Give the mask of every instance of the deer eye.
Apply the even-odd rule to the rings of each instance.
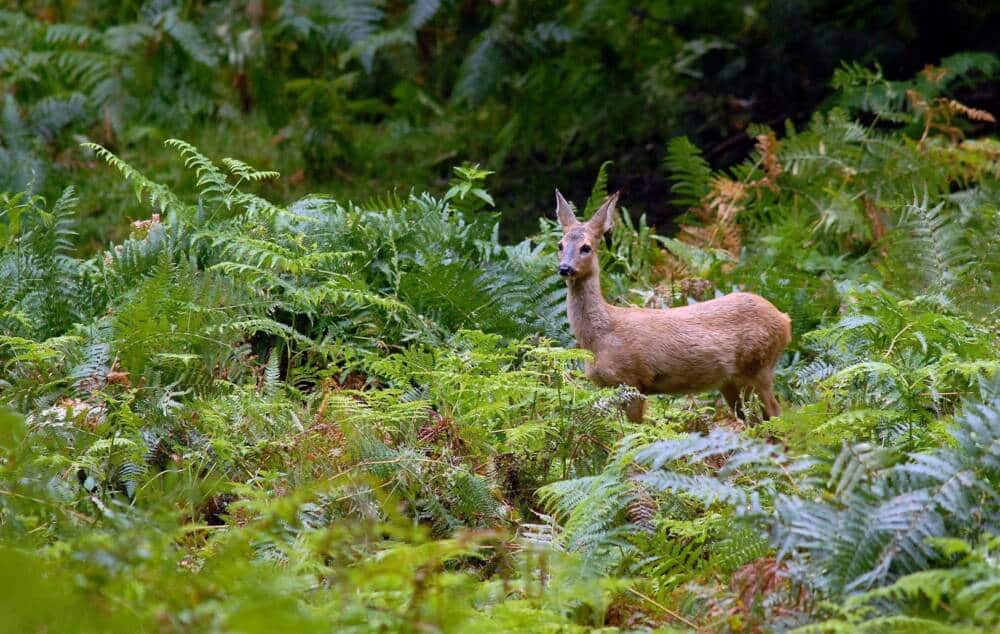
[[[563,250],[563,243],[559,242],[561,243],[558,243],[558,250],[561,251]]]
[[[583,245],[580,249],[581,254],[585,254],[590,253],[592,249],[589,245]]]

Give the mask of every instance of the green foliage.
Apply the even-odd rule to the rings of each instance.
[[[482,182],[488,176],[494,172],[487,170],[480,169],[478,164],[455,167],[456,178],[453,186],[444,194],[444,200],[449,201],[456,198],[465,204],[463,211],[474,212],[484,205],[495,206],[493,198],[482,186]],[[470,196],[472,200],[465,202],[466,196]]]
[[[987,631],[998,627],[996,604],[998,571],[995,558],[996,538],[974,548],[967,542],[957,539],[939,539],[932,542],[944,555],[956,561],[953,567],[925,570],[902,577],[892,584],[857,595],[844,603],[838,617],[800,630],[802,632],[859,632],[875,631],[884,632],[907,631],[917,627],[931,631]]]
[[[904,113],[909,91],[917,92],[925,98],[936,98],[945,95],[958,84],[974,85],[983,82],[1000,70],[1000,59],[988,53],[970,53],[966,52],[944,57],[937,66],[929,66],[912,80],[902,81],[889,81],[877,64],[874,69],[857,64],[844,64],[834,73],[831,83],[838,92],[838,104],[853,111],[867,111],[890,121],[906,123],[913,122],[916,118],[913,113]]]
[[[684,137],[669,142],[666,161],[683,214],[676,237],[656,234],[645,216],[623,209],[601,254],[605,295],[618,305],[674,306],[740,287],[761,293],[793,317],[795,341],[777,370],[784,415],[746,430],[714,398],[650,396],[646,424],[626,423],[623,409],[639,396],[632,388],[597,389],[582,372],[590,353],[569,347],[564,283],[552,273],[560,228],[544,213],[535,236],[511,244],[499,216],[509,193],[486,187],[518,173],[526,156],[564,157],[605,147],[604,139],[643,133],[631,113],[651,96],[646,90],[609,100],[603,58],[619,56],[624,76],[645,54],[675,51],[672,34],[645,50],[629,40],[656,30],[656,12],[618,2],[488,8],[475,34],[453,42],[451,73],[421,75],[423,50],[441,54],[456,19],[436,1],[402,5],[366,1],[286,6],[256,17],[200,4],[122,10],[87,27],[3,14],[0,26],[26,36],[0,54],[6,97],[1,159],[19,191],[32,163],[80,133],[90,175],[79,190],[5,193],[0,202],[0,561],[3,613],[15,629],[214,631],[283,630],[587,631],[652,629],[859,631],[995,629],[1000,418],[996,315],[997,144],[989,139],[966,140],[986,118],[945,95],[997,72],[991,55],[953,56],[911,82],[887,82],[876,72],[850,66],[838,74],[839,104],[782,136],[755,126],[756,150],[745,162],[720,172]],[[362,173],[378,129],[386,145],[432,129],[474,145],[492,120],[505,118],[494,157],[445,171],[463,155],[427,153],[444,193],[389,193],[360,205],[331,195],[286,196],[285,182]],[[273,147],[300,149],[299,158],[238,161],[133,124],[138,112],[171,131],[258,107],[280,128]],[[96,249],[80,240],[82,209],[100,199],[101,179],[112,179],[136,218]],[[697,57],[730,49],[709,39],[685,43],[659,70],[691,75]],[[593,213],[617,175],[606,161],[595,173],[582,214]],[[376,84],[405,73],[387,101]],[[269,65],[284,91],[260,88]],[[217,74],[226,74],[238,96],[221,96]]]
[[[863,444],[846,443],[832,462],[794,461],[773,445],[756,443],[719,428],[708,435],[657,442],[636,456],[638,461],[648,464],[651,471],[641,478],[656,489],[687,495],[708,504],[722,501],[738,515],[768,524],[778,555],[788,561],[790,573],[817,593],[836,596],[873,587],[940,562],[930,539],[950,536],[970,538],[995,533],[998,503],[993,485],[997,465],[992,453],[1000,433],[1000,402],[988,398],[982,403],[968,402],[952,428],[950,443],[927,453],[914,453],[901,460],[896,452]],[[721,456],[724,465],[712,474],[687,475],[691,462],[709,460]],[[809,474],[808,478],[794,478],[797,473]]]
[[[946,130],[916,128],[888,131],[877,122],[864,126],[845,111],[836,108],[814,114],[806,130],[797,131],[788,123],[785,138],[769,140],[770,129],[753,127],[759,150],[745,162],[725,172],[711,173],[695,147],[685,140],[674,140],[668,148],[666,163],[676,181],[679,203],[699,208],[711,218],[709,246],[723,243],[735,255],[744,252],[739,267],[714,275],[716,286],[740,285],[763,294],[792,317],[796,336],[814,328],[842,303],[835,282],[841,279],[871,279],[875,268],[897,292],[939,293],[976,315],[996,300],[996,259],[987,256],[988,244],[998,230],[995,204],[987,202],[997,187],[995,154],[991,142],[968,142]],[[883,105],[866,104],[891,122],[902,123],[913,120],[917,107],[901,100],[907,89],[923,101],[941,98],[948,82],[931,86],[923,79],[885,90],[900,98],[872,98],[870,82],[890,84],[858,72],[841,74],[835,83],[844,93],[845,103],[855,103],[854,87],[863,83],[867,96]],[[944,60],[941,70],[947,78],[956,75],[946,64],[994,72],[996,59],[985,54],[969,67],[958,57]],[[733,234],[732,220],[743,230],[762,233],[761,238],[743,246]],[[950,118],[965,117],[974,122],[981,116],[959,103],[949,111]],[[888,107],[901,116],[886,117]],[[704,241],[702,233],[689,234]]]
[[[79,261],[72,257],[74,230],[73,216],[76,199],[73,189],[67,189],[49,210],[43,199],[25,193],[12,195],[4,194],[0,204],[0,294],[0,327],[4,335],[44,339],[64,332],[82,317],[81,308],[86,296]]]
[[[687,206],[693,206],[699,204],[709,193],[712,174],[711,168],[702,156],[700,150],[685,137],[678,137],[671,140],[668,145],[664,164],[676,181],[673,190],[676,195],[675,202],[680,205]]]
[[[808,425],[813,441],[835,443],[848,438],[877,440],[880,444],[917,447],[939,443],[937,419],[950,414],[961,396],[975,393],[981,380],[997,375],[998,368],[994,352],[995,336],[990,330],[955,311],[954,306],[939,296],[920,296],[910,300],[895,299],[886,292],[870,287],[849,292],[850,312],[828,326],[805,334],[802,348],[812,359],[795,367],[791,382],[795,398],[801,402],[823,401],[826,409],[813,415],[804,414],[793,423]]]

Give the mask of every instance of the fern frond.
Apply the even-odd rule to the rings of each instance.
[[[608,196],[607,187],[607,171],[609,166],[614,163],[611,161],[605,161],[601,165],[589,196],[583,211],[583,217],[588,218],[600,207]]]
[[[675,182],[671,190],[675,193],[675,203],[685,207],[692,207],[698,205],[709,193],[712,174],[711,168],[702,156],[700,150],[685,137],[676,137],[669,142],[664,163]]]
[[[222,163],[235,175],[241,179],[253,182],[279,178],[280,174],[275,171],[260,171],[255,169],[243,162],[232,158],[223,158]]]
[[[176,196],[168,187],[150,180],[137,170],[100,145],[88,142],[81,145],[94,152],[99,157],[121,173],[125,180],[131,183],[139,203],[143,202],[143,197],[148,197],[150,202],[162,212],[178,212],[185,208]]]
[[[159,14],[154,20],[154,24],[170,36],[184,52],[197,62],[211,68],[218,64],[218,54],[215,48],[201,33],[195,25],[181,18],[179,9],[170,9]]]

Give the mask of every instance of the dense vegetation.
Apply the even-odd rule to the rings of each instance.
[[[469,160],[495,172],[491,189],[503,215],[502,236],[519,239],[533,232],[541,200],[549,200],[555,184],[572,197],[584,197],[600,164],[613,159],[612,184],[661,228],[681,209],[670,203],[668,175],[659,165],[663,146],[674,136],[688,135],[715,167],[739,163],[752,148],[751,122],[781,128],[787,119],[802,128],[818,105],[830,105],[830,77],[842,63],[879,64],[890,77],[905,78],[957,51],[994,49],[1000,9],[995,3],[844,2],[840,0],[656,0],[516,1],[259,0],[120,3],[106,0],[11,2],[23,11],[0,14],[0,139],[0,187],[13,191],[28,189],[54,199],[70,184],[79,192],[80,242],[89,252],[125,237],[126,221],[138,219],[126,187],[78,150],[80,141],[91,140],[169,180],[179,193],[195,195],[194,181],[162,147],[169,137],[192,141],[209,156],[231,156],[281,172],[284,178],[260,185],[270,198],[286,202],[320,191],[342,200],[368,200],[384,192],[445,191],[452,167]],[[995,112],[1000,96],[996,82],[968,82],[953,87],[962,103]]]
[[[1000,149],[992,113],[963,100],[1000,84],[1000,59],[989,53],[953,53],[909,78],[890,80],[877,64],[845,62],[833,74],[813,115],[744,126],[750,155],[725,169],[709,151],[711,117],[684,128],[698,104],[671,99],[689,91],[706,95],[734,69],[705,57],[735,45],[700,29],[741,32],[743,64],[761,51],[744,46],[763,30],[780,30],[778,4],[512,3],[476,8],[463,3],[250,3],[233,12],[223,3],[67,6],[0,15],[0,84],[5,88],[0,154],[0,603],[10,631],[585,631],[596,628],[669,631],[962,632],[1000,629],[1000,290]],[[632,183],[643,166],[669,174],[675,231],[657,233],[642,213],[622,213],[601,254],[604,294],[615,303],[669,308],[741,288],[762,294],[793,318],[794,339],[777,372],[783,416],[747,429],[714,394],[651,398],[645,424],[629,424],[620,406],[635,395],[627,388],[597,389],[586,380],[565,319],[565,287],[554,274],[559,230],[549,209],[554,175],[589,175],[580,215],[593,213],[613,182]],[[516,207],[545,185],[529,224]]]

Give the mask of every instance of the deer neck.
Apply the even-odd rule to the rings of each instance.
[[[601,336],[609,330],[609,305],[604,299],[601,291],[599,273],[595,270],[585,278],[568,280],[567,313],[572,332],[577,340],[578,346],[594,352]]]

